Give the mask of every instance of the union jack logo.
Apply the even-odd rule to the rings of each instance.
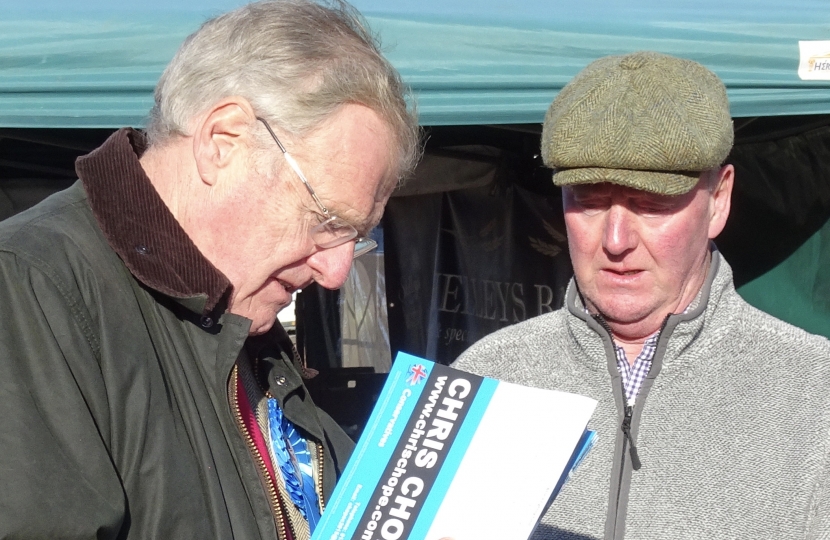
[[[407,381],[410,385],[414,385],[419,383],[428,376],[428,373],[423,365],[419,364],[415,364],[409,367]]]

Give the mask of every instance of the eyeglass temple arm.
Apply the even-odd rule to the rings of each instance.
[[[318,197],[293,157],[285,148],[268,123],[263,119],[257,116],[257,120],[263,123],[267,130],[274,140],[284,155],[285,159],[293,170],[301,180],[309,193],[326,217],[329,217],[329,212],[327,208]]]

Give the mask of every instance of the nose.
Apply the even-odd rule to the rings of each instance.
[[[312,270],[315,282],[327,289],[338,289],[345,283],[353,260],[354,248],[354,242],[352,241],[341,245],[330,248],[318,250],[307,259],[307,263]]]
[[[612,204],[605,217],[603,236],[603,247],[609,254],[619,256],[635,248],[637,244],[636,218],[629,209],[622,205],[618,204]]]

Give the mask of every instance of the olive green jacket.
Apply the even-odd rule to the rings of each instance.
[[[264,383],[302,433],[323,449],[323,490],[328,496],[353,447],[350,440],[327,415],[315,407],[304,387],[287,337],[279,325],[267,335],[248,339],[250,320],[223,311],[229,288],[226,278],[206,261],[175,222],[141,170],[132,147],[141,152],[141,135],[123,129],[77,166],[83,180],[32,209],[0,223],[0,538],[276,539],[274,503],[241,429],[229,392],[230,375],[243,349],[256,360]]]

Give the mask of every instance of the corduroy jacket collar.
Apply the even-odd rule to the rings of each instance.
[[[225,298],[231,287],[229,280],[209,261],[205,258],[176,220],[154,188],[139,162],[139,158],[146,148],[146,141],[142,133],[130,128],[124,128],[111,135],[102,146],[76,161],[76,170],[88,196],[93,214],[113,250],[118,254],[132,274],[143,284],[170,297],[194,312],[204,314],[211,312]]]

